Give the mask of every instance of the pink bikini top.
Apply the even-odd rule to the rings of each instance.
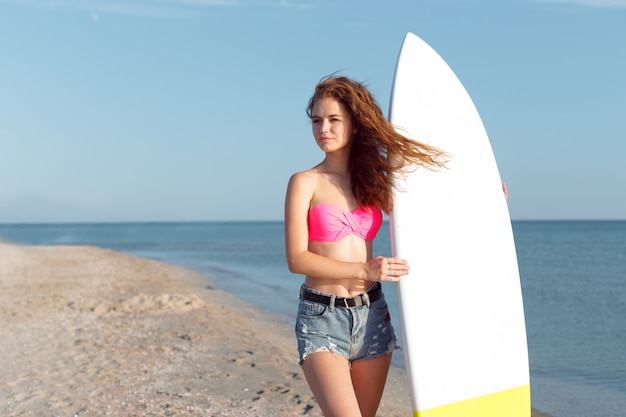
[[[350,234],[354,234],[368,241],[370,241],[374,239],[382,223],[382,213],[380,209],[372,206],[360,207],[350,211],[346,211],[340,207],[334,204],[319,204],[310,209],[308,215],[308,219],[309,241],[315,241],[332,242],[337,241]]]

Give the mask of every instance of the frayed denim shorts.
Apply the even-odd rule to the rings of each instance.
[[[298,343],[298,349],[301,365],[308,355],[318,352],[331,352],[346,358],[350,363],[373,358],[393,352],[396,348],[396,339],[387,304],[379,284],[375,283],[367,292],[357,298],[366,300],[356,304],[363,304],[352,307],[347,303],[343,303],[343,299],[334,295],[321,292],[302,286],[299,306],[295,329]],[[313,298],[329,299],[331,302],[314,301],[303,298],[304,292],[315,295]],[[371,302],[366,294],[380,291],[376,300]],[[338,298],[341,302],[335,302]]]

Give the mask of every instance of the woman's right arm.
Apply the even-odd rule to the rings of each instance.
[[[365,279],[365,269],[362,263],[344,262],[328,258],[309,251],[308,244],[308,227],[307,220],[308,212],[314,192],[316,180],[314,174],[304,172],[295,174],[290,179],[287,190],[285,202],[285,243],[287,264],[292,273],[305,275],[323,279],[336,278],[344,279],[349,278]]]
[[[333,259],[313,253],[309,249],[308,229],[307,218],[316,182],[314,175],[306,172],[292,175],[287,190],[285,202],[285,238],[286,258],[289,269],[292,273],[305,275],[322,279],[356,279],[373,281],[386,280],[395,282],[398,278],[386,275],[389,271],[389,262],[380,257],[373,259],[366,263],[358,262],[347,262]]]

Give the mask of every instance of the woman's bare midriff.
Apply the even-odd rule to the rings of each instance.
[[[360,237],[355,235],[348,235],[340,240],[333,242],[329,242],[309,241],[309,250],[314,253],[333,259],[349,262],[366,262],[371,259],[372,253],[372,241],[366,241]],[[308,287],[319,291],[343,297],[351,297],[366,291],[374,282],[356,279],[341,279],[337,278],[329,279],[323,279],[307,275],[304,284]]]

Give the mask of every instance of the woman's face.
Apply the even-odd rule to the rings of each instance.
[[[333,98],[321,98],[316,101],[313,107],[311,119],[312,125],[312,131],[317,144],[326,153],[333,152],[343,149],[347,149],[351,142],[352,137],[356,130],[353,126],[351,115],[344,104]]]

